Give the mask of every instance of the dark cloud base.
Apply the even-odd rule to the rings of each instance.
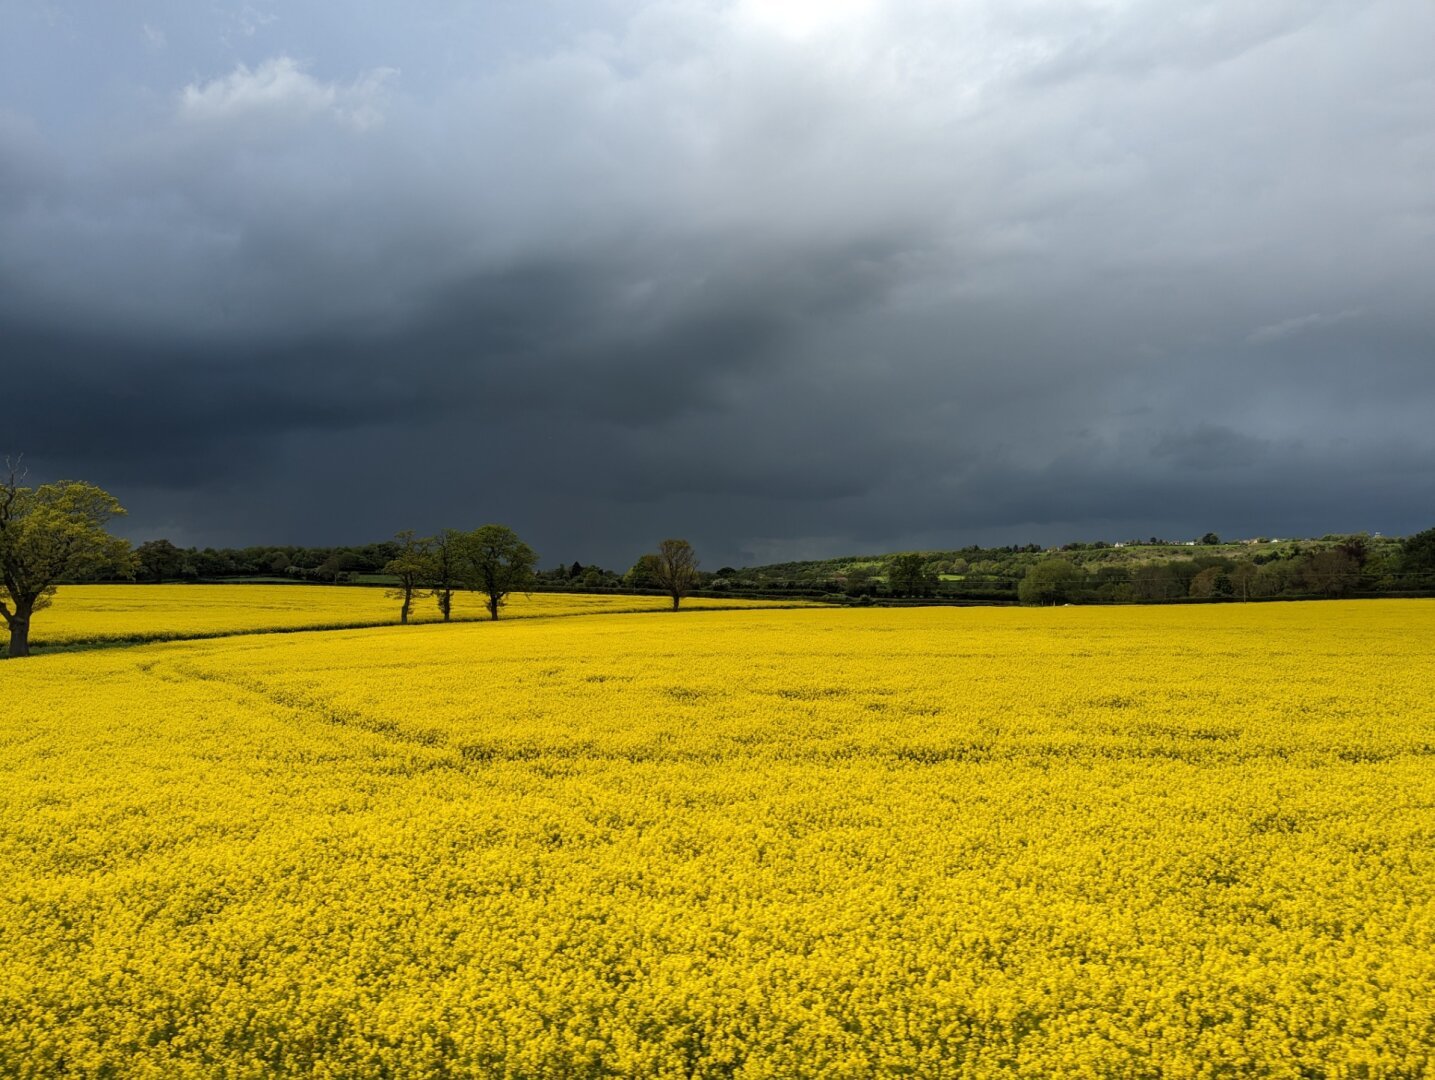
[[[85,30],[29,29],[46,48],[0,65],[0,443],[27,454],[36,475],[92,478],[130,504],[130,535],[206,544],[361,542],[405,529],[509,522],[548,559],[623,565],[668,534],[693,538],[708,565],[905,548],[1164,536],[1410,532],[1435,524],[1435,402],[1432,90],[1427,51],[1435,10],[1420,3],[1266,11],[1220,2],[1180,34],[1139,7],[1095,17],[1085,6],[1048,6],[1039,22],[993,12],[979,25],[898,3],[793,32],[739,4],[581,15],[582,35],[550,20],[433,25],[372,12],[336,40],[308,7],[257,20],[221,4],[226,39],[206,46],[204,25],[149,26],[138,54],[83,46]]]

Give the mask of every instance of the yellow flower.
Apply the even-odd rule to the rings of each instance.
[[[0,1076],[269,1077],[487,1076],[1416,1077],[1435,1073],[1429,1005],[1435,990],[1434,602],[1377,601],[1144,608],[691,611],[247,636],[54,654],[0,667]],[[325,589],[65,589],[49,616],[80,636],[276,628]],[[574,612],[586,598],[534,596],[533,615]],[[151,592],[170,609],[121,610]],[[345,589],[335,603],[367,604],[366,590]]]

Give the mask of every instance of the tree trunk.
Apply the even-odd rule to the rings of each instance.
[[[676,593],[672,595],[672,609],[675,611],[679,609],[680,599],[680,595]]]
[[[412,601],[411,593],[406,592],[401,607],[401,625],[407,625],[409,620],[410,609]]]
[[[442,615],[442,621],[447,622],[451,620],[452,594],[447,589],[439,592],[439,598],[438,602]]]
[[[488,602],[488,607],[492,620],[496,621],[499,617],[499,597],[490,595]]]
[[[10,637],[8,649],[8,656],[13,659],[30,656],[29,643],[30,615],[29,611],[18,611],[8,619]]]

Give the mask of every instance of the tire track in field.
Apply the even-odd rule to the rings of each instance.
[[[434,729],[407,730],[393,720],[371,716],[355,709],[341,709],[319,698],[273,687],[256,678],[217,672],[188,661],[155,659],[138,665],[138,670],[154,678],[167,682],[201,681],[237,690],[296,713],[304,719],[316,719],[325,724],[363,731],[403,745],[437,751],[453,758],[451,766],[462,770],[463,757],[448,745],[447,733]]]

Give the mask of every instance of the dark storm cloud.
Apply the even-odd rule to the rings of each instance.
[[[1220,425],[1204,424],[1190,431],[1173,431],[1163,434],[1151,449],[1155,459],[1165,459],[1187,470],[1218,470],[1253,466],[1270,451],[1270,442]]]
[[[688,3],[545,5],[423,19],[378,4],[337,29],[321,5],[235,5],[204,15],[156,5],[87,21],[59,4],[22,12],[23,33],[0,45],[0,340],[5,358],[3,441],[42,470],[106,482],[130,504],[134,533],[201,542],[361,540],[413,528],[511,521],[550,559],[626,562],[661,535],[689,534],[712,563],[887,548],[1150,535],[1412,530],[1431,523],[1435,316],[1435,91],[1426,72],[1435,11],[1425,4],[1128,4]]]

